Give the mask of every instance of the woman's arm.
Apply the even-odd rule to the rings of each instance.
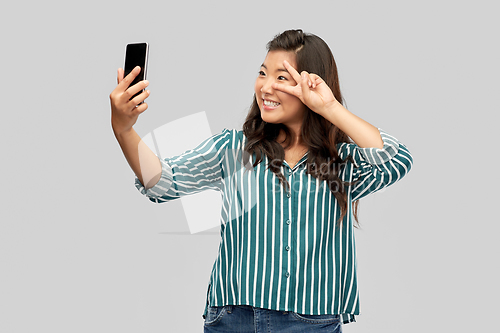
[[[157,157],[146,145],[135,131],[133,127],[139,115],[147,109],[148,105],[145,103],[140,104],[149,96],[149,89],[143,92],[134,98],[130,99],[135,94],[148,86],[148,81],[142,81],[129,88],[129,85],[140,72],[140,67],[136,67],[125,79],[123,69],[119,68],[117,77],[118,85],[110,95],[111,111],[111,121],[114,134],[130,166],[140,181],[147,188],[151,188],[157,183],[160,178],[162,169],[160,161]]]
[[[342,180],[354,184],[351,188],[352,200],[357,200],[371,193],[376,192],[389,186],[400,180],[411,170],[413,163],[413,159],[411,154],[404,144],[400,143],[396,138],[387,133],[379,129],[379,136],[383,139],[384,146],[382,149],[371,147],[365,148],[361,148],[356,144],[346,142],[337,144],[337,148],[340,158],[346,162],[350,156],[349,161],[339,176]]]
[[[144,186],[146,190],[154,186],[159,180],[161,176],[161,170],[162,172],[161,164],[158,158],[142,140],[132,127],[131,129],[125,132],[115,133],[116,138],[127,161],[139,180]]]
[[[347,135],[361,148],[383,148],[384,144],[379,131],[377,128],[349,111],[341,104],[337,100],[327,108],[323,114],[323,117],[335,125]]]
[[[136,177],[136,187],[140,192],[148,197],[152,202],[161,203],[170,201],[206,190],[211,190],[222,191],[226,179],[231,179],[234,169],[242,167],[238,161],[241,156],[239,148],[230,148],[239,146],[239,131],[231,130],[224,129],[222,133],[214,135],[200,143],[196,148],[187,150],[182,154],[165,158],[161,162],[162,174],[157,184],[146,190]]]

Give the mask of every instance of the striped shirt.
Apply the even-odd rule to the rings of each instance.
[[[160,203],[209,189],[219,191],[222,197],[222,207],[220,217],[220,243],[218,253],[208,283],[206,305],[203,317],[207,314],[208,306],[245,305],[281,311],[291,311],[306,315],[340,314],[343,323],[354,322],[359,309],[352,202],[395,183],[410,171],[413,159],[406,147],[393,137],[379,129],[384,144],[383,148],[362,148],[350,143],[342,143],[337,146],[340,157],[344,162],[338,172],[340,180],[352,183],[346,187],[348,209],[340,228],[336,226],[341,210],[326,181],[321,181],[306,173],[307,152],[292,169],[285,161],[280,170],[291,186],[286,190],[274,173],[266,167],[270,162],[264,154],[262,162],[253,168],[253,155],[246,169],[242,161],[246,139],[242,131],[224,129],[220,134],[214,135],[203,142],[199,146],[180,155],[161,160],[162,174],[158,183],[147,191],[136,177],[136,187],[153,202]]]

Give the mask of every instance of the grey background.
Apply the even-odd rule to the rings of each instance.
[[[251,2],[181,1],[97,1],[74,2],[50,1],[10,2],[3,6],[1,23],[2,187],[0,234],[0,332],[203,332],[202,314],[209,274],[218,249],[219,236],[212,231],[190,236],[180,202],[154,206],[133,187],[133,176],[110,129],[109,94],[116,85],[116,68],[121,67],[126,43],[147,41],[151,44],[149,65],[150,107],[134,127],[141,136],[184,115],[205,111],[214,134],[225,128],[240,128],[252,99],[254,78],[265,55],[265,43],[282,30],[297,28],[320,35],[331,47],[339,68],[341,88],[351,111],[402,140],[412,152],[416,163],[411,173],[397,185],[361,201],[361,230],[356,231],[361,310],[357,323],[344,326],[344,332],[491,332],[498,309],[498,220],[496,213],[498,155],[496,151],[499,76],[498,5],[492,1],[255,1]]]

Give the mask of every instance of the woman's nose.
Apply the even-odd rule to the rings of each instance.
[[[264,84],[262,85],[261,90],[262,93],[271,94],[273,92],[272,85],[273,84],[272,80],[265,80]]]

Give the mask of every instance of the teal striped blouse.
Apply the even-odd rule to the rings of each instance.
[[[209,189],[219,191],[222,197],[219,250],[208,283],[206,305],[203,317],[207,312],[208,306],[245,305],[281,311],[291,311],[307,315],[340,314],[343,323],[353,322],[359,313],[359,308],[352,206],[348,203],[348,210],[340,228],[336,227],[336,222],[340,215],[340,208],[326,181],[320,181],[306,173],[307,152],[292,169],[284,161],[281,171],[291,185],[286,191],[274,173],[265,167],[271,162],[266,158],[254,168],[249,164],[246,169],[242,161],[246,139],[242,131],[224,129],[220,134],[214,135],[203,142],[199,146],[180,155],[161,160],[162,168],[161,180],[147,191],[136,177],[136,187],[153,202],[160,203]],[[406,147],[393,137],[379,129],[384,143],[384,148],[361,148],[354,144],[343,143],[338,145],[339,156],[347,162],[340,167],[339,178],[353,184],[347,187],[348,202],[354,201],[393,184],[409,172],[413,162],[412,157]]]

